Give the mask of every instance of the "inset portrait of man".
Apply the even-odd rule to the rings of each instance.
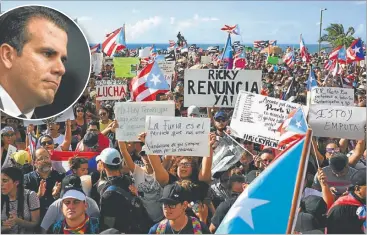
[[[0,17],[0,109],[9,115],[24,119],[40,119],[49,118],[62,112],[72,105],[80,96],[88,82],[90,67],[90,54],[89,47],[84,35],[74,21],[56,10],[43,6],[22,6],[3,13]],[[78,62],[81,66],[79,73],[71,71],[74,64]],[[80,62],[81,57],[76,59],[75,54],[83,54],[82,62]],[[76,45],[81,48],[76,51],[70,49]],[[65,85],[72,86],[69,90],[62,89]],[[74,86],[70,81],[74,80]]]

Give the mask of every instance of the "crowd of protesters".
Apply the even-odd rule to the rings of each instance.
[[[64,123],[50,122],[42,126],[24,126],[22,121],[2,114],[1,126],[2,166],[5,161],[10,144],[19,150],[11,155],[10,164],[1,170],[1,208],[2,233],[47,233],[56,234],[85,233],[89,234],[106,233],[148,233],[183,234],[214,233],[237,198],[250,183],[266,169],[279,152],[274,149],[237,138],[238,143],[248,150],[239,161],[227,170],[212,175],[212,156],[218,142],[228,131],[232,109],[184,107],[184,70],[200,62],[200,56],[209,55],[215,59],[217,53],[196,49],[194,53],[176,54],[175,75],[169,92],[157,95],[156,101],[173,100],[176,105],[175,115],[179,117],[199,117],[204,113],[213,121],[209,145],[211,156],[202,158],[198,157],[163,156],[147,155],[144,147],[145,133],[139,135],[140,142],[125,142],[116,140],[116,129],[119,125],[115,119],[113,102],[96,101],[95,82],[104,79],[115,79],[113,64],[104,64],[100,74],[91,74],[90,83],[81,98],[73,107],[75,118]],[[301,202],[295,228],[295,233],[366,233],[366,153],[365,140],[355,140],[313,137],[313,147],[309,160]],[[354,78],[355,106],[366,107],[366,68],[351,64],[344,67],[342,73],[334,77],[322,66],[328,55],[324,53],[311,55],[311,65],[303,62],[295,50],[295,65],[291,67],[284,65],[275,67],[266,63],[266,56],[255,50],[246,54],[246,69],[262,70],[263,82],[261,94],[282,99],[292,98],[292,102],[307,105],[306,81],[312,68],[319,86],[332,87],[342,87],[342,77]],[[63,172],[54,167],[50,157],[54,151],[98,152],[95,169],[91,168],[88,160],[79,155],[70,158],[68,162],[70,171]],[[29,134],[37,137],[37,149],[31,155]],[[222,69],[223,63],[214,59],[212,63],[200,67]],[[85,176],[90,176],[91,186],[89,192],[83,184]],[[129,94],[121,103],[130,100]],[[279,190],[283,185],[279,182]]]

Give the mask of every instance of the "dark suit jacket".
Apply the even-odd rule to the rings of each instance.
[[[37,107],[34,111],[33,115],[32,115],[31,119],[38,119],[36,112],[37,114]],[[5,114],[6,112],[4,110],[3,104],[1,98],[0,99],[0,108]]]

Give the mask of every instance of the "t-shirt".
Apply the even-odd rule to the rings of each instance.
[[[166,228],[164,234],[194,234],[192,222],[191,218],[189,217],[188,221],[185,227],[180,231],[175,231],[175,229],[173,233],[173,230],[170,225],[169,221],[167,221]],[[202,234],[210,234],[210,232],[208,228],[204,223],[200,221],[201,229]],[[157,223],[150,229],[148,234],[156,234],[156,231],[159,225],[159,223]]]
[[[153,174],[151,175],[147,174],[143,169],[137,165],[135,165],[135,169],[133,173],[134,182],[134,186],[138,189],[138,193],[141,198],[144,205],[150,218],[155,222],[162,220],[164,216],[163,214],[162,205],[159,200],[162,196],[163,189],[155,178]]]
[[[302,195],[301,200],[311,195],[322,197],[322,193],[319,191],[311,188],[307,188],[307,186],[304,190],[304,191]]]
[[[220,203],[216,210],[211,222],[217,229],[221,223],[228,212],[237,199],[238,197],[239,196],[235,196],[231,198],[224,201]]]
[[[357,170],[351,167],[349,167],[348,173],[341,177],[337,177],[332,171],[331,167],[327,165],[327,167],[322,168],[327,179],[327,183],[329,187],[335,187],[336,191],[338,192],[334,193],[338,196],[342,195],[345,191],[346,192],[348,187],[351,186],[351,177]],[[316,173],[312,187],[320,191],[321,191],[321,186],[318,180],[318,173]]]
[[[64,218],[62,211],[62,199],[58,199],[53,203],[49,207],[43,220],[42,219],[41,227],[47,231],[52,224],[59,220],[63,220]],[[98,206],[96,202],[91,198],[87,196],[86,201],[88,205],[88,207],[86,212],[88,216],[98,218],[100,214]]]
[[[34,191],[32,191],[25,189],[24,192],[24,220],[29,221],[31,221],[31,212],[40,209],[40,203],[39,199],[37,195]],[[27,234],[33,233],[33,229],[26,229],[17,225],[13,226],[9,232],[11,234],[20,234],[29,233]],[[9,212],[16,211],[17,211],[18,201],[19,200],[14,200],[16,201],[9,201]],[[6,214],[6,204],[5,202],[1,211],[1,221],[4,221],[8,219],[7,215]],[[29,194],[29,196],[26,195]]]
[[[113,121],[109,119],[107,124],[103,124],[101,120],[99,122],[99,127],[101,128],[99,128],[101,132],[107,128],[109,124],[113,122]]]

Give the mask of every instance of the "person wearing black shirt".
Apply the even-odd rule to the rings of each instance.
[[[159,201],[163,203],[163,212],[166,219],[156,224],[149,230],[149,234],[163,233],[164,234],[195,234],[199,233],[204,234],[210,234],[209,230],[205,224],[195,217],[187,216],[186,211],[187,210],[190,198],[190,192],[183,187],[180,183],[173,183],[175,184],[170,184],[164,187],[162,198]]]
[[[367,190],[366,185],[366,168],[363,168],[354,173],[351,177],[351,181],[352,185],[348,190],[348,194],[339,198],[331,207],[328,212],[327,219],[327,228],[326,232],[329,234],[361,234],[366,233],[366,194]]]
[[[245,177],[241,175],[232,175],[229,180],[229,183],[231,191],[231,197],[228,199],[220,203],[216,210],[216,211],[211,221],[211,223],[209,229],[211,233],[215,233],[215,231],[219,226],[226,215],[239,196],[243,191],[247,185],[245,182]]]

